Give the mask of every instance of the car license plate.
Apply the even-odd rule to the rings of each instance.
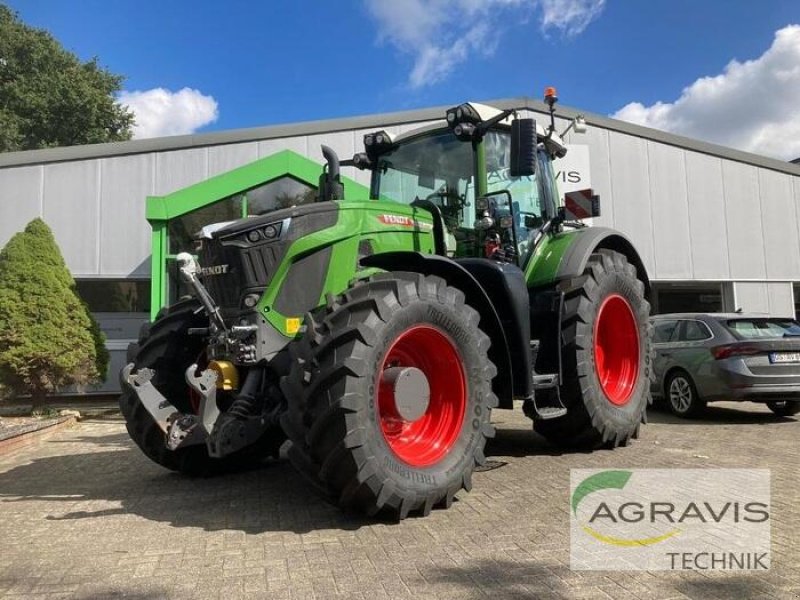
[[[774,352],[769,355],[770,363],[774,364],[783,363],[800,363],[800,352]]]

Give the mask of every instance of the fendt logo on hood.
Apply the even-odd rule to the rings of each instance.
[[[385,225],[392,225],[404,227],[414,227],[425,230],[429,230],[433,227],[430,224],[418,221],[411,217],[399,215],[388,214],[378,215],[378,220]]]
[[[214,265],[207,267],[201,267],[200,271],[202,275],[207,277],[225,274],[229,271],[229,264],[223,264],[221,265]]]

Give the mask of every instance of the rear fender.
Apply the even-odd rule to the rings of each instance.
[[[480,327],[489,337],[491,341],[489,356],[499,372],[492,382],[492,389],[498,398],[500,408],[513,408],[514,382],[508,341],[499,316],[486,291],[472,274],[456,262],[451,259],[435,255],[427,255],[415,252],[403,252],[399,251],[372,255],[361,259],[361,266],[372,267],[388,271],[408,271],[441,277],[450,285],[459,289],[464,293],[466,302],[480,314]]]

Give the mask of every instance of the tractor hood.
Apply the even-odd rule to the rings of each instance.
[[[226,239],[248,233],[266,226],[281,223],[285,220],[308,215],[317,215],[326,222],[330,221],[332,216],[335,222],[335,214],[339,208],[335,202],[323,202],[289,207],[269,212],[262,215],[247,217],[233,221],[222,222],[204,226],[196,235],[196,239]]]

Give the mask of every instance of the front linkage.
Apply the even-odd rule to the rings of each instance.
[[[134,363],[129,363],[122,371],[121,380],[137,397],[166,437],[166,446],[170,451],[205,444],[210,457],[221,458],[252,445],[271,427],[275,426],[279,417],[277,408],[273,414],[258,409],[262,407],[267,376],[263,368],[253,367],[247,372],[244,384],[227,411],[221,413],[216,400],[220,377],[225,378],[226,364],[222,361],[212,361],[209,366],[198,373],[198,363],[193,363],[185,371],[185,381],[197,407],[196,414],[184,414],[166,399],[153,383],[155,369],[141,368],[134,372]],[[245,341],[254,333],[255,326],[239,326],[227,327],[213,298],[197,277],[198,265],[189,253],[180,253],[177,258],[181,278],[194,289],[196,296],[209,320],[208,327],[188,329],[188,334],[207,338],[207,354],[216,354],[213,349],[220,347],[225,355],[253,360],[255,353],[255,347]]]

